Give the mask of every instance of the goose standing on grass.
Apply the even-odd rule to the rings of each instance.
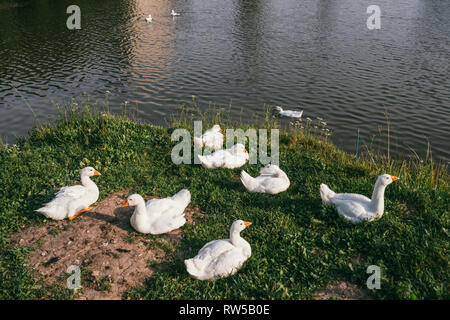
[[[145,18],[147,22],[148,23],[152,22],[152,18],[150,13],[148,16],[148,17]]]
[[[215,151],[215,152],[209,155],[198,155],[199,160],[205,168],[212,169],[223,167],[225,168],[232,169],[238,168],[244,165],[249,159],[249,155],[243,144],[238,143],[229,149]]]
[[[211,280],[232,275],[236,273],[243,264],[251,255],[251,247],[249,243],[240,236],[240,232],[252,224],[241,220],[237,220],[232,224],[230,232],[230,239],[214,240],[209,242],[203,246],[195,257],[184,261],[188,273],[194,278],[201,280]]]
[[[38,212],[49,218],[56,220],[62,220],[66,218],[72,220],[82,213],[86,212],[92,209],[90,206],[98,200],[99,194],[99,190],[97,186],[90,178],[92,176],[101,174],[98,171],[91,167],[87,167],[80,170],[81,181],[81,185],[66,187],[61,188],[59,192],[56,195],[54,199],[41,208],[36,210]]]
[[[365,221],[372,221],[375,219],[382,217],[384,210],[384,196],[385,188],[394,181],[398,180],[399,178],[388,174],[384,174],[379,176],[376,182],[371,199],[359,194],[349,194],[345,193],[337,194],[330,189],[327,185],[323,184],[320,185],[320,194],[324,203],[330,204],[334,204],[339,214],[343,216],[347,220],[353,223],[357,223]]]
[[[223,135],[221,132],[222,130],[219,125],[216,124],[210,129],[205,132],[202,136],[198,137],[194,137],[194,143],[197,145],[202,147],[205,146],[214,150],[218,150],[222,149],[223,143]]]
[[[146,202],[140,195],[136,194],[129,196],[127,200],[121,207],[130,206],[136,207],[130,221],[131,224],[135,230],[141,233],[147,234],[149,233],[154,235],[167,233],[183,226],[186,222],[184,214],[185,209],[191,201],[191,194],[187,189],[183,189],[176,194],[174,196],[162,199],[153,199]]]
[[[294,118],[298,119],[302,117],[303,111],[304,110],[300,111],[284,110],[279,106],[275,106],[275,110],[277,111],[279,115],[285,117]]]
[[[250,192],[264,193],[275,194],[285,191],[290,186],[290,181],[288,177],[285,172],[280,169],[277,165],[269,164],[260,170],[260,176],[255,178],[251,177],[248,173],[243,170],[241,173],[240,179],[246,189]]]
[[[175,12],[172,8],[171,15],[174,16],[180,16],[180,13]]]

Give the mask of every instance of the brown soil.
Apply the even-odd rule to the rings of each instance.
[[[29,258],[29,266],[43,276],[48,283],[58,283],[65,286],[67,276],[66,271],[70,265],[76,265],[81,267],[81,274],[82,288],[75,294],[75,299],[121,299],[124,292],[131,287],[140,285],[157,270],[148,264],[164,261],[165,251],[153,243],[152,237],[158,241],[172,242],[180,241],[183,236],[180,228],[162,236],[149,236],[137,234],[131,226],[129,221],[133,211],[131,207],[120,207],[129,192],[123,191],[111,195],[90,211],[71,221],[51,221],[41,226],[30,226],[13,235],[11,239],[11,243],[35,248]],[[199,209],[188,207],[185,212],[188,224],[196,224],[193,218],[203,216]]]
[[[313,298],[315,300],[327,300],[331,299],[348,300],[366,300],[370,299],[367,290],[362,289],[348,282],[339,282],[337,283],[329,284],[323,289],[316,292]]]

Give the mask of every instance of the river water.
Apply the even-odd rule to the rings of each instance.
[[[390,117],[391,154],[405,158],[414,150],[423,158],[430,143],[434,159],[449,161],[450,86],[449,73],[450,49],[450,0],[376,0],[381,10],[381,30],[368,30],[366,8],[375,1],[355,0],[184,0],[176,1],[148,0],[56,1],[48,0],[22,1],[0,1],[0,135],[4,142],[13,143],[17,135],[26,135],[37,117],[41,123],[56,120],[58,110],[52,102],[61,103],[70,99],[101,101],[107,99],[111,111],[119,111],[127,100],[127,106],[138,108],[138,118],[162,125],[180,103],[192,101],[192,95],[200,107],[206,108],[209,103],[228,108],[231,101],[231,116],[248,119],[256,115],[264,115],[266,106],[280,105],[287,109],[304,110],[304,117],[322,117],[332,131],[332,140],[349,152],[355,152],[356,130],[360,130],[360,143],[385,152],[387,139],[385,111]],[[68,30],[66,8],[75,3],[81,8],[81,30]],[[182,14],[174,19],[168,14],[173,9]],[[148,25],[144,19],[150,12],[154,21]]]

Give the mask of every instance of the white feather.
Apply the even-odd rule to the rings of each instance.
[[[190,202],[191,198],[190,192],[186,189],[183,189],[173,196],[171,197],[160,199],[153,199],[146,202],[141,196],[136,194],[128,197],[128,202],[130,206],[136,206],[135,210],[130,220],[131,224],[136,231],[147,234],[163,234],[182,227],[186,222],[184,215],[184,211]]]
[[[61,188],[58,193],[56,193],[55,198],[43,207],[36,210],[38,212],[51,219],[60,220],[74,216],[80,210],[87,208],[98,200],[99,194],[98,186],[89,178],[94,175],[95,169],[88,167],[80,170],[81,181],[81,185],[66,187]]]
[[[194,143],[199,146],[203,147],[204,146],[211,149],[216,150],[218,150],[222,149],[223,144],[223,140],[224,138],[219,125],[214,125],[211,129],[207,130],[202,136],[198,137],[194,137]]]
[[[219,150],[209,155],[198,155],[199,160],[205,168],[212,169],[223,167],[225,168],[232,169],[238,168],[244,165],[249,159],[249,155],[245,148],[245,146],[241,144],[235,144],[232,148],[223,150]]]
[[[253,192],[275,194],[285,191],[290,186],[290,181],[288,177],[285,172],[281,170],[278,166],[274,165],[269,165],[260,170],[261,175],[255,178],[251,177],[249,174],[242,170],[240,179],[244,186],[249,192]]]
[[[230,239],[214,240],[209,242],[203,246],[195,257],[184,261],[188,273],[193,277],[199,280],[211,280],[232,275],[236,273],[243,264],[251,255],[251,249],[250,245],[247,241],[240,237],[240,232],[245,229],[245,222],[241,220],[237,220],[232,225],[230,231]]]
[[[357,223],[365,221],[372,221],[377,218],[381,218],[384,212],[384,194],[386,186],[393,182],[393,177],[387,174],[385,174],[378,177],[377,181],[376,181],[371,199],[363,195],[358,194],[340,193],[336,193],[330,189],[327,185],[323,184],[320,185],[320,194],[323,202],[327,204],[334,204],[339,214],[352,223]]]
[[[292,118],[296,118],[298,119],[302,117],[303,111],[284,110],[279,106],[277,106],[276,105],[275,110],[277,110],[280,116]]]

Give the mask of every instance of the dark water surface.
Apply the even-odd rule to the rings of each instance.
[[[60,0],[0,1],[0,137],[13,144],[15,135],[25,135],[34,122],[28,102],[42,123],[56,118],[57,110],[50,101],[62,102],[72,98],[98,100],[108,99],[111,110],[118,111],[126,100],[132,106],[138,106],[138,117],[161,125],[181,102],[190,102],[195,94],[198,105],[206,107],[211,100],[219,106],[227,106],[232,101],[231,115],[244,118],[265,113],[265,105],[281,105],[287,109],[304,109],[304,117],[322,117],[333,131],[332,141],[354,153],[357,128],[361,131],[361,143],[370,144],[373,138],[375,147],[385,151],[386,132],[385,109],[391,118],[391,152],[401,157],[411,153],[410,147],[423,157],[430,142],[434,157],[449,161],[450,86],[449,73],[450,49],[450,0],[376,0],[382,11],[381,30],[370,31],[366,26],[367,7],[375,1],[355,0],[229,0],[192,0],[168,1],[134,0],[70,1]],[[81,7],[81,30],[71,31],[66,28],[66,7],[75,3]],[[168,15],[172,7],[183,14],[174,19]],[[154,21],[148,25],[143,18],[151,13]]]

